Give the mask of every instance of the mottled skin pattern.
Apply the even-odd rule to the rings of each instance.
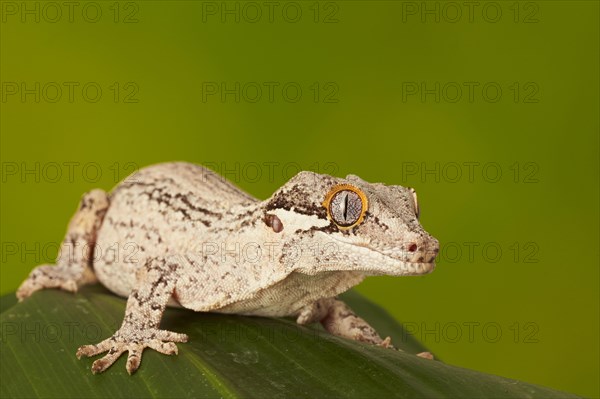
[[[21,300],[40,289],[52,287],[76,292],[78,286],[98,280],[116,294],[128,297],[125,316],[121,327],[113,336],[95,345],[83,345],[77,352],[78,357],[108,353],[92,365],[93,373],[105,371],[123,352],[128,351],[127,371],[132,374],[139,366],[143,349],[149,347],[165,354],[177,353],[175,342],[187,342],[187,335],[158,329],[166,305],[179,306],[202,312],[215,312],[274,317],[294,316],[301,325],[320,321],[329,333],[386,347],[391,346],[389,338],[383,339],[362,319],[335,297],[371,275],[418,275],[432,272],[439,245],[420,225],[417,217],[418,207],[413,190],[399,186],[368,183],[351,174],[344,179],[303,171],[291,179],[268,199],[261,202],[243,192],[216,174],[198,165],[178,162],[148,166],[121,182],[110,194],[96,189],[83,196],[80,207],[71,222],[56,266],[43,265],[35,268],[16,293]],[[329,217],[323,203],[325,195],[337,184],[349,184],[361,190],[369,200],[364,221],[350,229],[340,229]]]

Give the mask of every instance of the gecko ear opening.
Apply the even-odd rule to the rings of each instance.
[[[265,214],[264,221],[266,225],[272,228],[275,233],[278,233],[282,231],[284,227],[282,222],[281,221],[276,215],[270,214]]]

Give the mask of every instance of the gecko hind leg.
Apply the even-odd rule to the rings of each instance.
[[[124,352],[128,351],[126,369],[130,375],[137,370],[141,362],[143,350],[148,347],[166,355],[177,354],[178,350],[175,342],[187,342],[188,336],[184,334],[159,329],[160,322],[167,303],[173,294],[179,274],[179,262],[162,258],[151,258],[138,271],[136,277],[137,281],[135,287],[128,297],[125,314],[121,327],[110,338],[106,339],[95,345],[83,345],[77,351],[76,355],[79,359],[83,356],[91,357],[101,353],[108,352],[105,356],[95,361],[92,365],[92,372],[96,374],[104,371],[114,363]]]
[[[104,190],[95,189],[82,196],[79,207],[69,223],[66,235],[61,245],[56,265],[42,265],[35,267],[18,289],[16,293],[17,298],[21,301],[36,291],[47,288],[59,288],[67,291],[76,292],[79,286],[95,282],[96,278],[92,268],[92,263],[97,233],[101,225],[109,205],[109,196]]]

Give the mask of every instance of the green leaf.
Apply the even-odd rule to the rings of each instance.
[[[4,312],[7,309],[11,307],[17,303],[18,301],[15,294],[11,293],[0,297],[0,313]]]
[[[424,397],[564,398],[576,396],[526,383],[451,366],[438,361],[425,360],[410,354],[425,349],[383,311],[355,293],[347,293],[343,299],[383,334],[393,336],[393,342],[408,352],[401,352],[367,345],[331,336],[317,326],[298,326],[291,320],[195,313],[181,309],[168,309],[161,326],[167,329],[188,334],[191,342],[179,345],[179,356],[166,356],[149,349],[144,350],[141,368],[131,377],[125,370],[125,355],[104,373],[94,376],[90,370],[92,359],[76,360],[75,351],[82,344],[96,343],[112,334],[121,324],[126,300],[115,296],[99,286],[83,287],[77,295],[55,290],[40,291],[20,304],[3,296],[1,302],[0,397],[143,397],[358,397],[362,398],[397,397],[401,398]]]

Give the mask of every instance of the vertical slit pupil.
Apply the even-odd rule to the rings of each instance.
[[[344,200],[344,210],[343,214],[344,220],[346,220],[347,222],[348,202],[349,196],[350,195],[346,194]]]

